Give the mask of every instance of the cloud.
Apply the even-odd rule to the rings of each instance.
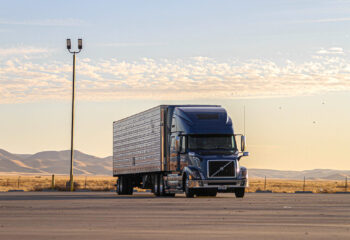
[[[339,47],[334,47],[326,49],[322,48],[318,51],[317,50],[317,54],[335,55],[344,55],[344,51],[343,48]]]
[[[165,45],[165,43],[157,42],[113,42],[109,43],[104,43],[98,44],[98,46],[109,47],[139,47],[158,46]]]
[[[71,27],[82,26],[87,24],[83,21],[79,19],[67,18],[69,19],[48,19],[28,20],[18,21],[12,20],[0,19],[0,25],[16,25],[35,26],[56,26]]]
[[[278,64],[272,61],[253,59],[247,61],[233,60],[220,61],[215,59],[201,56],[193,58],[179,59],[160,59],[144,58],[137,61],[127,61],[115,59],[92,60],[87,58],[77,60],[77,98],[81,101],[108,101],[118,99],[154,99],[161,100],[184,99],[223,99],[246,98],[285,97],[307,95],[338,91],[350,91],[350,62],[343,56],[322,54],[311,60],[299,63],[288,60],[283,64]],[[53,100],[70,100],[71,95],[71,65],[57,61],[48,61],[37,63],[36,60],[16,57],[0,59],[0,103],[8,103]],[[339,51],[338,48],[331,51]]]
[[[14,47],[10,48],[0,48],[0,56],[5,56],[22,55],[35,54],[39,54],[52,52],[52,50],[47,49],[43,48],[27,47]]]

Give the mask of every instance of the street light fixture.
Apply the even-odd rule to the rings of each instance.
[[[82,39],[78,39],[78,49],[81,50],[82,48]]]
[[[67,49],[72,55],[73,53],[73,65],[72,84],[72,112],[71,131],[71,147],[70,175],[70,183],[69,181],[70,187],[70,191],[74,191],[73,169],[74,151],[74,120],[75,92],[75,65],[76,59],[75,55],[79,53],[82,49],[82,39],[78,39],[78,47],[79,51],[71,51],[71,40],[69,39],[68,38],[66,42],[67,44]]]
[[[70,50],[71,48],[71,40],[69,39],[67,39],[67,49]]]

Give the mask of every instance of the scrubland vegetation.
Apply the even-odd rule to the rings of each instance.
[[[339,191],[345,191],[345,181],[319,180],[307,180],[304,188],[304,182],[296,180],[270,179],[266,179],[266,186],[264,179],[250,179],[250,185],[246,192],[254,192],[258,190],[264,191],[265,190],[269,190],[273,192],[286,193],[293,193],[296,191],[311,191],[315,193],[331,193]],[[0,176],[0,191],[18,190],[29,191],[37,191],[52,190],[65,191],[67,182],[69,181],[69,176],[58,175],[54,177],[54,185],[52,185],[52,176]],[[116,178],[105,176],[75,176],[74,178],[76,190],[107,191],[111,191],[115,190]]]

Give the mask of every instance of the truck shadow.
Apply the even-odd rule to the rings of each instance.
[[[117,201],[118,199],[122,200],[129,199],[162,199],[188,199],[183,195],[178,195],[175,197],[157,197],[151,193],[147,194],[135,194],[131,196],[130,195],[126,196],[121,196],[114,193],[97,193],[91,192],[83,193],[57,192],[52,192],[48,193],[38,192],[32,192],[10,193],[4,192],[0,194],[0,201],[31,201],[54,200],[85,200],[108,199],[113,199]],[[214,197],[210,197],[200,196],[193,199],[211,199],[220,198],[220,196]]]
[[[18,193],[14,194],[8,193],[1,193],[0,196],[0,202],[3,201],[29,201],[52,200],[80,200],[103,199],[116,199],[114,200],[123,199],[146,199],[155,198],[155,196],[151,194],[147,195],[120,196],[112,194],[95,194],[91,193],[87,194],[65,193],[37,193],[25,192],[23,193]]]

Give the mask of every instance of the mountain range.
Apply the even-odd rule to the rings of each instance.
[[[45,151],[32,154],[14,154],[1,149],[0,150],[0,175],[32,175],[69,174],[70,166],[70,150],[60,151]],[[346,177],[350,177],[350,170],[317,169],[300,171],[287,171],[267,169],[259,169],[249,168],[249,178],[265,178],[288,179],[295,179],[302,180],[304,176],[308,179],[342,180]],[[101,175],[112,176],[112,156],[101,158],[86,154],[76,150],[74,152],[74,174],[81,175]]]
[[[50,174],[69,174],[70,168],[70,150],[60,151],[45,151],[32,154],[16,154],[10,153],[4,150],[0,149],[0,175],[11,174],[45,175]],[[83,175],[112,175],[112,157],[100,158],[74,150],[74,174]]]

